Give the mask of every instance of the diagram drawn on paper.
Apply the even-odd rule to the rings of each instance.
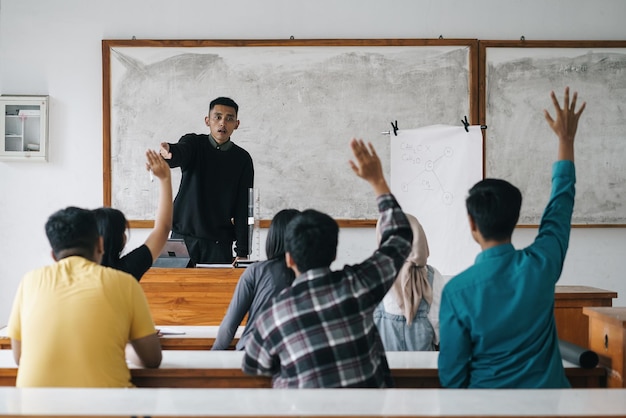
[[[433,192],[440,193],[441,197],[441,202],[446,205],[452,205],[454,198],[454,194],[446,184],[444,180],[444,171],[448,169],[446,162],[451,162],[454,155],[454,149],[450,146],[437,146],[429,144],[412,144],[404,141],[400,146],[402,164],[408,165],[407,172],[416,173],[401,183],[401,191],[405,193],[413,193],[415,189]]]

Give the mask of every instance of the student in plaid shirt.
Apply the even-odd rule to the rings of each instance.
[[[331,271],[330,266],[336,256],[339,229],[337,223],[327,215],[311,209],[303,211],[289,223],[286,233],[286,263],[295,272],[296,278],[292,285],[277,296],[255,322],[255,330],[248,339],[242,366],[243,371],[249,374],[273,376],[273,387],[325,388],[338,387],[366,387],[381,388],[393,386],[382,342],[373,321],[373,312],[391,286],[411,250],[412,232],[409,222],[391,193],[383,174],[380,160],[370,142],[367,147],[362,140],[353,139],[350,144],[357,163],[349,161],[353,171],[371,185],[375,194],[381,216],[381,244],[371,257],[359,264],[345,267],[339,271]]]

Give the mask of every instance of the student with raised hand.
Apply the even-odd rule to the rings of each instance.
[[[133,387],[125,356],[127,342],[133,347],[140,365],[151,368],[159,367],[162,356],[160,344],[145,295],[136,280],[129,274],[100,265],[103,252],[103,242],[98,232],[94,211],[69,206],[52,214],[46,222],[45,230],[52,249],[54,264],[28,272],[20,282],[14,301],[7,328],[18,369],[16,385],[20,387]]]
[[[331,271],[330,266],[336,256],[339,229],[337,223],[330,216],[312,209],[306,210],[299,214],[288,224],[285,239],[286,263],[297,275],[292,285],[276,296],[255,322],[253,332],[246,341],[242,369],[246,374],[271,376],[275,388],[389,387],[393,384],[383,345],[373,321],[373,312],[390,287],[411,250],[412,234],[407,218],[391,193],[382,171],[381,163],[372,145],[366,146],[362,140],[352,139],[351,146],[356,162],[350,161],[353,172],[370,184],[376,197],[381,218],[381,244],[374,254],[360,264],[345,266],[342,270]]]
[[[570,99],[569,88],[565,88],[563,109],[552,91],[551,97],[555,110],[555,118],[544,110],[546,120],[558,139],[558,157],[552,168],[552,193],[540,223],[538,234],[534,242],[523,250],[515,250],[511,243],[511,236],[518,220],[522,197],[518,189],[506,181],[497,179],[484,179],[471,188],[466,203],[472,235],[482,249],[473,266],[456,276],[444,287],[440,311],[441,346],[438,363],[440,381],[443,387],[488,388],[566,388],[570,386],[563,369],[553,311],[555,286],[560,276],[568,246],[575,193],[574,140],[579,119],[585,107],[585,102],[576,111],[577,93]]]
[[[157,258],[166,244],[172,225],[172,214],[173,210],[171,174],[170,167],[158,153],[152,150],[146,150],[146,167],[159,181],[159,197],[153,230],[142,245],[123,256],[120,256],[126,244],[127,238],[126,231],[130,228],[122,211],[108,207],[103,207],[94,210],[98,225],[99,231],[104,240],[104,255],[102,261],[102,265],[110,267],[129,273],[139,281]]]
[[[243,332],[236,346],[236,350],[243,350],[246,341],[253,329],[254,322],[272,298],[285,288],[291,285],[295,277],[294,272],[286,265],[284,237],[287,225],[300,211],[293,209],[285,209],[278,212],[272,219],[266,240],[266,250],[267,260],[255,263],[247,267],[238,282],[225,316],[220,325],[212,350],[224,350],[228,349],[233,338],[246,313],[248,314],[247,322]]]
[[[413,243],[412,252],[407,258],[392,286],[374,312],[374,321],[380,334],[386,351],[436,351],[439,343],[439,308],[444,279],[440,272],[432,266],[427,264],[429,253],[428,241],[421,224],[413,215],[406,214],[413,232]],[[376,226],[376,234],[379,243],[381,238],[380,233],[380,218]]]

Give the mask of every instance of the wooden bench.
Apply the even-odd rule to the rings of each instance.
[[[271,378],[262,376],[250,376],[241,371],[243,352],[237,351],[185,351],[171,350],[163,352],[163,362],[159,369],[147,369],[131,366],[131,377],[134,384],[139,387],[219,388],[271,388]],[[437,366],[438,352],[388,352],[387,356],[390,368],[397,388],[440,388]],[[604,368],[584,369],[564,360],[566,374],[573,387],[586,388],[596,388],[605,387],[606,372]],[[17,374],[17,369],[10,351],[0,349],[0,386],[14,386]]]

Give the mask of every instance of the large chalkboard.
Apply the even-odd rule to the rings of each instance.
[[[435,124],[459,124],[463,115],[477,120],[477,40],[392,40],[193,41],[103,40],[104,150],[104,203],[122,210],[139,227],[154,216],[156,201],[155,186],[150,184],[143,165],[146,148],[157,148],[160,141],[175,142],[186,132],[207,133],[204,121],[210,100],[218,96],[228,96],[238,102],[241,125],[231,139],[251,153],[255,166],[255,186],[259,195],[259,218],[269,219],[280,209],[290,207],[301,209],[314,207],[348,223],[362,224],[377,219],[376,205],[368,185],[354,175],[348,164],[351,154],[348,144],[352,136],[373,142],[384,164],[385,173],[389,173],[391,137],[380,134],[391,129],[391,121],[397,121],[400,129]],[[174,194],[180,179],[179,169],[174,169]]]
[[[611,226],[626,226],[626,42],[564,41],[480,41],[480,55],[485,83],[481,88],[481,122],[489,125],[485,136],[485,176],[504,178],[518,186],[524,195],[520,224],[537,225],[550,193],[551,164],[556,158],[557,140],[545,121],[543,108],[555,113],[549,94],[553,89],[562,102],[564,88],[568,86],[579,93],[579,102],[586,101],[587,105],[580,122],[576,141],[577,189],[573,220],[574,225]]]

